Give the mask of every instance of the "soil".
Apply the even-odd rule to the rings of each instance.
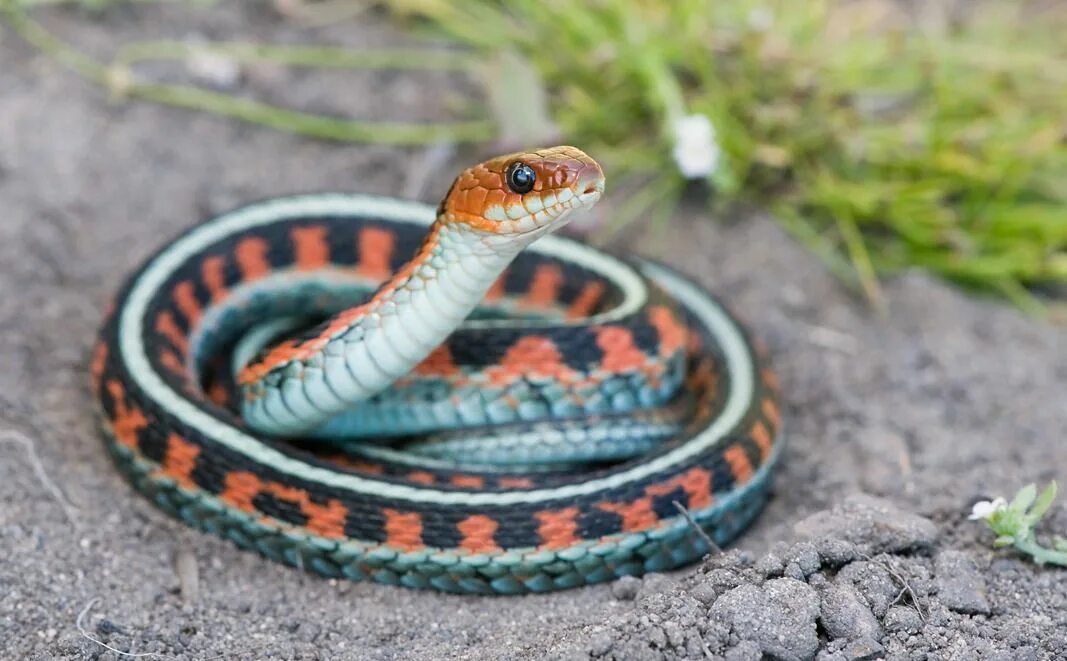
[[[629,237],[631,245],[677,264],[717,293],[769,343],[783,386],[789,441],[767,510],[734,548],[686,571],[521,599],[462,597],[317,578],[257,557],[171,520],[133,492],[110,463],[96,429],[86,373],[90,343],[111,295],[128,272],[163,240],[208,214],[243,201],[299,191],[350,190],[438,199],[456,169],[484,152],[461,151],[443,166],[429,168],[441,151],[320,143],[189,111],[115,100],[27,46],[8,30],[0,30],[0,629],[0,658],[118,659],[115,650],[184,659],[584,659],[726,658],[731,659],[1067,659],[1067,570],[1038,566],[1010,551],[992,551],[990,532],[966,519],[974,501],[1062,476],[1067,450],[1062,440],[1067,369],[1066,332],[999,303],[975,298],[917,273],[886,282],[887,312],[879,316],[843,287],[769,219],[759,215],[715,223],[694,207],[678,213],[669,230]],[[297,28],[257,2],[200,9],[152,6],[116,8],[97,15],[61,8],[36,13],[53,32],[91,52],[104,54],[124,41],[189,37],[380,46],[412,43],[376,15],[334,28]],[[425,120],[442,117],[470,99],[472,86],[439,74],[289,72],[264,66],[246,68],[235,91],[308,109],[356,117]],[[1050,513],[1042,532],[1067,531],[1067,508]],[[181,67],[155,66],[144,71],[160,81],[181,76]]]

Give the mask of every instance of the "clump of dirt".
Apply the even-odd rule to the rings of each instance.
[[[794,525],[795,543],[779,543],[759,558],[748,552],[732,551],[708,558],[699,571],[678,581],[658,576],[618,581],[612,588],[616,599],[634,602],[632,609],[584,632],[578,649],[560,650],[562,657],[627,660],[723,658],[729,661],[757,661],[761,659],[839,661],[918,658],[995,659],[1005,661],[1067,658],[1063,596],[1040,595],[1052,598],[1024,614],[993,607],[1017,598],[1013,581],[1041,582],[1048,571],[988,552],[962,551],[944,547],[934,521],[898,508],[888,501],[856,495],[834,508],[811,515]]]

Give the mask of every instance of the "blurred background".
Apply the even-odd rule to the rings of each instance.
[[[238,3],[259,19],[212,18],[212,3],[171,0],[1,0],[5,39],[15,33],[50,60],[74,70],[118,104],[159,104],[234,118],[261,131],[280,131],[334,143],[392,145],[412,151],[407,181],[394,192],[434,199],[435,172],[455,172],[461,164],[490,152],[556,143],[575,143],[603,162],[609,177],[608,203],[575,229],[597,243],[609,243],[636,224],[661,235],[678,203],[707,206],[710,218],[743,217],[739,209],[764,209],[873,306],[883,305],[879,277],[910,268],[927,270],[980,293],[999,296],[1035,314],[1062,316],[1059,300],[1067,280],[1067,8],[1057,2],[963,2],[707,0],[546,0],[535,2],[500,0],[284,0]],[[131,31],[131,18],[145,3],[164,7],[146,31],[143,16]],[[379,98],[374,113],[352,113],[367,92]],[[370,19],[396,29],[391,35],[356,29]]]

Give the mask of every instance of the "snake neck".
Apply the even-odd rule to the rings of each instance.
[[[405,356],[407,360],[386,371],[393,379],[406,374],[452,333],[485,297],[488,291],[519,252],[522,247],[489,245],[482,241],[483,237],[463,227],[438,222],[433,227],[414,258],[382,286],[369,304],[362,320],[369,333],[373,331],[393,338],[397,353]]]
[[[318,335],[298,345],[273,348],[259,363],[246,368],[239,377],[244,393],[243,416],[254,429],[269,418],[270,430],[307,431],[327,422],[331,417],[380,392],[402,376],[412,371],[461,324],[484,298],[490,288],[526,243],[485,242],[485,235],[459,226],[437,221],[413,259],[384,284],[368,303],[339,314]],[[301,392],[318,394],[314,405],[301,406]],[[286,406],[271,406],[272,399],[283,393]]]

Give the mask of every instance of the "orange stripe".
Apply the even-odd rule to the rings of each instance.
[[[379,280],[387,278],[391,273],[390,263],[395,249],[395,234],[388,230],[376,227],[367,227],[360,230],[358,238],[358,258],[357,273],[365,277]]]
[[[447,344],[442,344],[437,347],[421,362],[413,369],[414,373],[425,376],[452,376],[457,375],[460,371],[459,367],[455,363]]]
[[[599,509],[617,514],[622,518],[622,528],[624,532],[641,531],[652,527],[660,520],[652,508],[652,498],[645,496],[628,503],[604,502],[596,504]]]
[[[753,427],[751,433],[753,439],[759,448],[762,460],[766,459],[770,452],[772,444],[772,440],[769,432],[762,422],[757,422]]]
[[[596,307],[600,301],[605,289],[603,282],[597,280],[593,280],[586,283],[578,295],[568,308],[566,316],[571,319],[581,318],[590,315]]]
[[[762,411],[774,427],[778,427],[780,420],[780,414],[777,405],[773,400],[768,398],[763,400],[762,407]]]
[[[350,464],[350,468],[367,474],[376,475],[380,475],[384,473],[384,465],[363,460],[353,460]]]
[[[182,281],[175,286],[173,293],[173,300],[177,308],[185,318],[187,323],[187,327],[192,328],[197,324],[201,316],[202,312],[200,304],[196,297],[194,284],[190,281]]]
[[[581,540],[577,533],[578,526],[577,517],[580,511],[577,507],[569,507],[561,510],[548,510],[537,512],[533,515],[540,523],[538,533],[542,540],[544,547],[550,549],[563,548],[577,543]]]
[[[159,356],[161,364],[176,376],[185,377],[185,368],[181,359],[174,353],[168,349],[162,349]]]
[[[108,346],[104,341],[98,341],[95,346],[90,364],[90,371],[91,381],[94,392],[99,392],[102,386],[102,379],[106,366],[108,355]]]
[[[534,484],[530,478],[522,477],[502,477],[498,479],[498,486],[503,489],[528,489],[533,488]]]
[[[121,383],[116,380],[110,380],[108,384],[108,391],[113,403],[114,412],[111,423],[113,433],[119,443],[126,447],[134,450],[138,449],[138,432],[146,427],[148,423],[147,419],[139,408],[133,405],[127,406],[125,399],[125,391]]]
[[[483,477],[475,475],[455,474],[451,476],[450,483],[455,486],[459,487],[468,488],[479,489],[484,487],[485,482]]]
[[[561,268],[554,264],[542,264],[537,266],[534,272],[530,288],[526,295],[522,298],[521,305],[535,307],[549,307],[557,302],[560,287],[563,283],[564,277]]]
[[[687,329],[666,306],[659,305],[650,307],[649,314],[650,323],[656,328],[659,335],[660,345],[660,355],[666,355],[671,354],[687,345],[688,333]]]
[[[753,472],[752,464],[743,448],[739,445],[735,444],[725,450],[723,456],[729,464],[736,483],[739,485],[745,483],[750,479]]]
[[[257,363],[252,363],[239,372],[237,378],[238,384],[245,385],[254,382],[278,365],[298,358],[300,354],[299,345],[294,339],[282,342],[270,349],[264,358]]]
[[[227,291],[224,274],[225,260],[222,256],[209,256],[204,259],[201,266],[201,276],[205,287],[208,291],[211,297],[212,302],[216,303],[226,297]]]
[[[622,373],[641,368],[646,362],[646,356],[635,345],[632,333],[627,329],[616,326],[594,328],[597,346],[603,351],[602,369],[611,372],[617,372]]]
[[[245,471],[235,471],[227,474],[224,479],[224,488],[219,497],[226,502],[246,512],[255,512],[254,499],[261,494],[268,494],[285,501],[296,504],[306,518],[306,523],[302,527],[314,534],[335,539],[344,537],[344,526],[347,510],[338,500],[331,499],[324,505],[313,502],[305,490],[274,482],[263,482],[255,474]]]
[[[329,264],[330,256],[330,248],[327,242],[327,228],[322,226],[313,226],[311,227],[294,227],[291,231],[291,239],[294,245],[296,268],[300,270],[314,270],[322,268]]]
[[[267,241],[258,237],[248,237],[238,242],[235,252],[236,259],[243,281],[252,281],[264,277],[270,273],[271,267],[267,257],[269,250],[269,245]]]
[[[459,547],[471,553],[485,553],[500,550],[493,538],[499,524],[493,519],[484,515],[471,515],[457,524],[457,528],[462,536]]]
[[[303,527],[315,534],[330,538],[345,538],[344,527],[347,510],[337,499],[331,499],[324,505],[313,502],[306,490],[272,482],[266,485],[265,491],[281,499],[298,504],[307,521]]]
[[[189,489],[196,486],[192,478],[192,473],[196,466],[196,460],[200,452],[200,447],[189,442],[175,433],[171,433],[167,440],[167,445],[162,464],[164,472],[175,479],[180,486]]]
[[[499,386],[506,385],[520,378],[533,375],[553,377],[562,383],[568,383],[574,380],[574,371],[563,362],[562,356],[552,340],[542,336],[529,335],[521,338],[507,350],[500,363],[487,369],[485,373],[491,384]]]
[[[164,336],[182,355],[187,355],[189,347],[188,339],[178,326],[173,316],[170,311],[164,310],[157,315],[156,322],[156,328],[157,332]]]
[[[262,483],[255,474],[245,471],[234,471],[226,474],[224,478],[224,486],[219,498],[225,502],[243,511],[248,512],[254,512],[253,499],[260,494]]]
[[[507,273],[505,270],[494,282],[486,294],[485,299],[488,302],[498,300],[503,297],[506,292],[506,281]]]
[[[407,551],[413,551],[424,547],[422,536],[422,524],[421,515],[416,512],[406,512],[385,508],[383,512],[385,517],[384,528],[386,535],[386,544]]]
[[[224,408],[226,408],[229,404],[229,392],[221,381],[216,381],[207,388],[207,393],[208,399],[218,406]]]
[[[712,502],[712,475],[710,471],[699,467],[695,467],[663,482],[647,486],[644,493],[649,496],[667,496],[680,487],[687,495],[687,507],[691,510],[699,510],[707,508]]]
[[[427,485],[433,484],[435,481],[433,474],[427,471],[413,471],[407,474],[407,478],[410,482]]]
[[[763,379],[766,385],[773,390],[779,390],[779,381],[776,373],[772,370],[768,368],[763,368],[762,373]]]

